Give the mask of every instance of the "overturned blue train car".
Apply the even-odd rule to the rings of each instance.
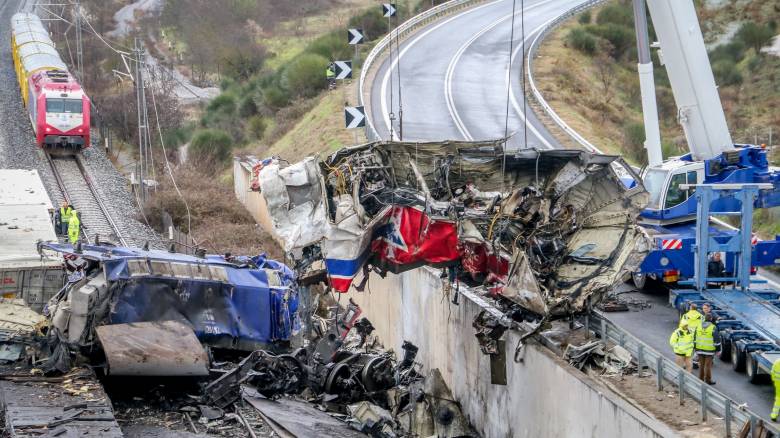
[[[61,341],[70,346],[82,347],[96,344],[103,347],[113,374],[182,374],[178,372],[161,372],[172,363],[195,362],[199,365],[183,374],[200,374],[207,372],[208,358],[202,348],[189,358],[181,356],[186,345],[251,351],[257,349],[276,349],[286,347],[300,326],[297,315],[298,297],[294,273],[286,266],[262,255],[255,257],[235,257],[215,255],[195,256],[156,250],[96,245],[83,245],[78,248],[67,244],[41,243],[39,248],[62,253],[69,276],[68,284],[51,300],[46,309],[52,320],[52,327]],[[162,362],[147,367],[151,357]]]

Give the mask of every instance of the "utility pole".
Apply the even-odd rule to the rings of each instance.
[[[80,0],[75,0],[74,6],[74,10],[76,33],[76,53],[77,57],[76,64],[77,62],[76,68],[79,81],[83,84],[84,80],[83,73],[83,54],[82,31],[82,14],[80,4]]]
[[[144,51],[139,39],[136,36],[134,48],[135,59],[134,68],[134,82],[136,90],[137,108],[138,132],[139,153],[137,166],[138,172],[139,191],[142,202],[146,201],[146,190],[144,182],[147,170],[146,165],[146,154],[147,150],[146,143],[147,136],[146,133],[145,102],[144,83],[142,65]]]

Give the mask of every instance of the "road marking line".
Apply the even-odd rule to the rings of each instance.
[[[380,105],[382,112],[382,117],[388,132],[392,132],[387,103],[387,88],[391,73],[396,67],[401,58],[406,54],[406,52],[418,42],[432,32],[454,20],[462,17],[476,11],[504,0],[496,0],[458,14],[434,26],[418,36],[406,45],[387,70],[382,81],[380,97]],[[390,139],[395,140],[395,134]]]
[[[514,16],[523,14],[523,11],[517,11],[513,14],[509,14],[495,21],[475,34],[460,47],[452,59],[448,67],[445,77],[445,98],[450,115],[461,134],[466,140],[473,141],[474,139],[460,116],[454,101],[454,97],[452,91],[452,84],[455,69],[463,54],[475,41],[486,33],[492,30],[503,22],[510,19]],[[546,0],[525,8],[525,12],[542,6],[557,0]],[[508,78],[509,72],[507,67],[507,76]]]

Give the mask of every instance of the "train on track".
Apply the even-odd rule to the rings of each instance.
[[[11,40],[13,59],[23,103],[26,109],[36,136],[36,142],[41,148],[70,150],[75,152],[90,146],[90,100],[60,57],[52,40],[45,26],[37,15],[28,13],[18,13],[12,16],[11,26],[12,36]]]

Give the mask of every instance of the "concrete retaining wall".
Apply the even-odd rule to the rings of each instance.
[[[522,363],[514,363],[512,354],[520,334],[513,331],[506,334],[507,358],[507,385],[491,385],[490,358],[482,354],[475,338],[472,321],[481,310],[479,299],[468,292],[460,297],[460,305],[452,305],[444,295],[437,270],[419,269],[399,275],[388,274],[385,279],[375,275],[370,280],[369,288],[364,293],[350,292],[350,296],[360,304],[386,346],[399,352],[403,340],[409,340],[420,348],[418,359],[426,371],[433,368],[439,369],[470,420],[485,437],[646,437],[677,436],[668,426],[646,415],[602,385],[560,360],[544,347],[533,343],[525,346]]]

